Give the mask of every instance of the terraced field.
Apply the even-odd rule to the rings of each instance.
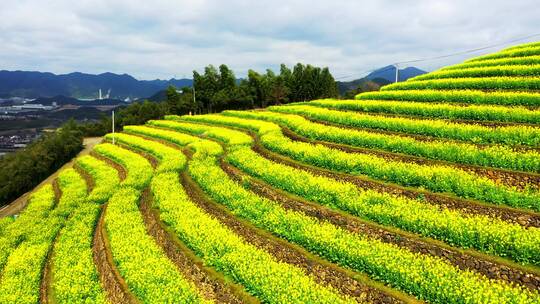
[[[139,126],[126,126],[122,133],[110,134],[88,155],[76,159],[74,167],[63,171],[55,181],[34,191],[25,210],[17,217],[0,218],[0,303],[423,303],[540,303],[540,94],[538,89],[540,66],[540,43],[518,46],[382,88],[380,92],[364,93],[351,100],[321,100],[277,106],[255,111],[227,111],[213,115],[170,116]]]

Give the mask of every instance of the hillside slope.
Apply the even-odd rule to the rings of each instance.
[[[356,100],[318,100],[249,111],[226,111],[218,114],[177,116],[169,115],[141,126],[126,126],[121,133],[109,134],[89,154],[76,159],[73,169],[63,169],[53,183],[46,183],[31,194],[29,203],[17,218],[0,218],[0,303],[24,302],[97,303],[379,303],[540,303],[540,94],[537,90],[540,43],[511,48],[384,87],[382,91],[359,94]]]
[[[529,106],[536,107],[540,106],[540,77],[540,45],[528,45],[521,48],[510,48],[497,53],[470,59],[460,64],[443,68],[437,71],[411,78],[406,81],[386,86],[379,92],[371,92],[357,95],[355,99],[364,100],[384,100],[444,103],[448,102],[466,104],[483,104],[517,106]]]

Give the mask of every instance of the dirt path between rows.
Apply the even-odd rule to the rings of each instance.
[[[26,206],[28,202],[31,193],[37,189],[45,184],[50,183],[56,178],[61,171],[72,166],[74,163],[74,159],[81,156],[89,154],[93,147],[97,144],[101,142],[102,138],[100,137],[93,137],[89,138],[84,138],[83,143],[84,147],[77,156],[57,170],[56,172],[52,174],[31,190],[25,193],[8,205],[5,206],[0,209],[0,218],[17,214],[21,212]]]
[[[148,187],[143,193],[141,200],[140,208],[146,227],[147,232],[163,250],[169,259],[189,281],[195,283],[199,292],[207,299],[213,300],[217,303],[260,303],[257,299],[248,294],[242,287],[231,282],[226,283],[216,271],[204,265],[204,261],[200,259],[179,239],[176,236],[172,230],[168,230],[166,225],[160,221],[158,211],[152,208],[153,195]]]
[[[100,280],[101,284],[107,295],[108,301],[113,304],[138,304],[139,302],[136,298],[130,291],[126,283],[115,266],[105,226],[104,220],[107,209],[107,202],[101,206],[101,212],[95,228],[92,246],[93,258]],[[92,150],[91,155],[113,167],[117,172],[121,182],[128,176],[125,168],[105,157],[93,151]]]
[[[463,199],[449,194],[429,192],[429,191],[406,187],[391,183],[377,180],[367,177],[359,175],[353,175],[341,172],[333,171],[320,167],[316,167],[306,163],[299,162],[293,159],[266,149],[255,136],[256,143],[253,147],[253,150],[262,156],[272,161],[306,171],[316,175],[327,177],[336,180],[353,184],[362,189],[372,189],[379,192],[383,192],[415,199],[421,197],[427,202],[435,205],[439,205],[450,209],[459,210],[465,213],[475,215],[485,215],[520,225],[526,228],[531,227],[540,227],[540,214],[525,210],[516,209],[502,205],[489,205],[476,201]]]
[[[191,200],[207,213],[217,219],[236,234],[240,236],[247,242],[271,254],[279,261],[293,265],[300,268],[322,285],[329,285],[337,290],[362,302],[377,303],[398,303],[417,302],[406,295],[396,291],[390,293],[387,287],[382,285],[377,288],[364,283],[367,277],[358,273],[342,268],[315,256],[299,246],[278,238],[267,232],[254,226],[246,221],[241,220],[229,212],[227,208],[212,201],[189,175],[185,170],[182,174],[182,184]]]
[[[292,140],[314,144],[319,144],[334,149],[340,150],[349,153],[354,153],[367,154],[386,159],[390,161],[412,163],[420,165],[426,165],[447,166],[456,168],[471,173],[488,178],[499,185],[516,187],[521,190],[529,188],[539,190],[540,188],[540,174],[536,174],[531,172],[516,171],[493,167],[484,167],[476,165],[472,165],[429,158],[402,153],[391,152],[376,148],[371,149],[358,146],[320,140],[313,140],[298,134],[283,126],[282,131],[284,135]]]
[[[132,304],[140,303],[138,301],[130,291],[126,283],[121,276],[114,263],[105,227],[104,220],[107,206],[103,205],[100,217],[96,227],[93,243],[93,254],[94,262],[98,271],[101,283],[107,295],[107,299],[113,304],[123,304],[127,303]]]
[[[45,265],[42,270],[41,280],[40,287],[40,303],[49,303],[50,299],[52,278],[52,262],[54,254],[54,248],[60,232],[62,228],[61,228],[56,235],[48,251],[46,256]],[[62,195],[62,191],[60,187],[58,178],[54,178],[52,182],[53,189],[55,196],[54,204],[53,209],[57,206],[60,200]]]
[[[259,195],[279,203],[285,208],[304,213],[320,220],[327,221],[346,230],[380,240],[387,243],[391,243],[414,252],[440,257],[463,270],[470,269],[485,275],[489,278],[520,284],[532,290],[540,290],[540,275],[501,264],[489,258],[485,259],[462,250],[456,250],[448,246],[436,244],[440,242],[416,237],[413,233],[389,230],[380,225],[371,223],[340,211],[333,210],[327,207],[310,202],[284,191],[278,190],[260,180],[252,177],[227,162],[221,162],[222,169],[232,178],[238,182],[243,181],[249,176],[249,189]]]
[[[497,121],[493,120],[476,120],[468,119],[448,118],[440,116],[433,116],[417,114],[391,113],[380,111],[369,111],[361,109],[353,109],[314,105],[308,105],[318,108],[354,114],[368,115],[377,117],[378,116],[386,118],[406,118],[414,120],[419,120],[421,121],[433,119],[450,123],[465,124],[475,124],[488,127],[524,126],[530,126],[534,127],[538,125],[532,122]],[[465,108],[467,104],[461,104],[461,106]],[[304,116],[307,120],[310,117]],[[460,105],[456,103],[455,105]]]

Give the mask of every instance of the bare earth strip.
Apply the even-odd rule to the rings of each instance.
[[[348,174],[313,166],[309,164],[299,162],[271,151],[262,146],[262,145],[255,136],[256,142],[253,148],[255,152],[272,161],[290,166],[310,172],[316,175],[325,176],[337,180],[354,184],[363,189],[372,189],[381,192],[386,192],[391,194],[400,195],[415,199],[422,196],[427,202],[446,207],[450,209],[460,210],[466,213],[486,215],[497,218],[526,227],[540,227],[540,215],[534,212],[521,209],[517,209],[501,205],[485,204],[481,202],[461,198],[448,194],[430,192],[409,187],[405,187],[369,178],[364,176]]]
[[[112,304],[134,304],[139,303],[138,301],[130,291],[126,283],[121,276],[114,263],[104,225],[104,219],[107,205],[104,205],[96,228],[93,243],[93,256],[103,287],[107,293],[108,299]]]
[[[390,152],[378,149],[373,149],[360,147],[332,142],[311,140],[296,133],[287,128],[283,127],[282,131],[284,135],[293,140],[315,144],[320,144],[327,147],[350,153],[355,153],[368,154],[387,159],[393,161],[415,163],[421,165],[441,165],[454,167],[475,174],[488,178],[501,185],[513,186],[522,190],[528,188],[539,189],[540,181],[540,174],[529,172],[515,171],[491,167],[485,167],[474,165],[463,164],[427,158],[406,154]]]
[[[191,178],[186,171],[181,173],[183,186],[191,200],[207,213],[214,217],[249,243],[272,254],[277,260],[293,265],[302,269],[320,284],[332,287],[341,292],[362,302],[377,303],[416,303],[416,300],[398,291],[392,290],[383,285],[371,286],[364,283],[367,278],[360,274],[344,269],[317,257],[298,246],[278,238],[263,230],[253,226],[249,223],[232,215],[226,207],[218,204],[209,199],[204,192]]]
[[[144,192],[141,200],[140,209],[144,219],[148,234],[152,236],[158,245],[162,248],[169,259],[173,262],[186,278],[195,283],[199,291],[203,294],[206,299],[210,299],[218,303],[260,303],[257,299],[251,296],[239,285],[235,284],[231,281],[227,282],[215,271],[204,265],[204,262],[196,257],[194,253],[177,238],[174,237],[174,232],[168,231],[165,225],[160,221],[158,210],[152,208],[152,194],[148,187]]]
[[[470,269],[478,272],[492,279],[503,280],[522,285],[532,290],[540,289],[540,274],[532,272],[528,272],[526,268],[515,268],[497,262],[497,259],[483,259],[484,255],[478,256],[465,251],[446,246],[436,241],[431,241],[426,238],[417,237],[413,234],[374,224],[359,219],[353,216],[309,202],[286,192],[278,190],[258,179],[249,176],[249,188],[259,195],[278,202],[285,208],[305,213],[321,220],[325,220],[348,231],[367,235],[372,238],[381,240],[385,242],[395,244],[411,251],[441,257],[463,270]],[[226,162],[222,162],[221,166],[228,175],[239,182],[246,180],[247,174]]]

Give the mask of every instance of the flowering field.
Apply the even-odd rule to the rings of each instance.
[[[90,155],[78,158],[72,168],[63,171],[53,184],[45,185],[32,194],[27,208],[16,218],[0,218],[0,303],[419,303],[540,303],[540,43],[531,43],[483,56],[402,82],[385,86],[381,91],[359,94],[355,100],[316,100],[251,111],[226,111],[219,114],[165,117],[142,126],[126,126],[122,133],[108,134]]]

